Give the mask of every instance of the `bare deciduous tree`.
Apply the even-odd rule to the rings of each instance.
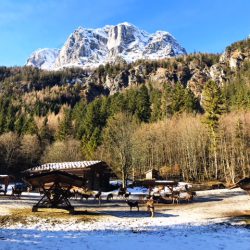
[[[74,161],[78,161],[83,160],[83,156],[81,150],[81,146],[80,141],[73,139],[68,139],[64,141],[57,141],[47,147],[43,155],[41,160],[43,163],[54,162],[61,162]]]
[[[109,153],[111,155],[110,162],[113,167],[116,168],[117,172],[120,173],[122,179],[123,187],[127,186],[126,185],[126,181],[131,170],[132,162],[132,137],[137,125],[133,118],[130,116],[122,113],[118,113],[109,119],[107,123],[107,126],[104,131],[104,142],[105,148]]]
[[[25,167],[29,167],[37,163],[40,158],[41,154],[41,148],[39,140],[37,136],[38,135],[34,135],[26,134],[21,139],[20,156],[24,159],[26,164],[28,164],[29,165]]]
[[[0,136],[0,146],[1,154],[4,166],[2,170],[4,172],[8,172],[11,167],[13,167],[18,160],[20,144],[20,140],[17,134],[12,132],[8,132],[1,135]]]

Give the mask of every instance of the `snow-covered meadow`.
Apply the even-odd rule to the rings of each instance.
[[[230,190],[220,190],[200,191],[195,201],[189,204],[185,202],[179,205],[165,204],[156,205],[156,213],[154,218],[150,218],[146,210],[145,206],[141,203],[139,212],[135,211],[130,212],[123,200],[113,201],[109,203],[103,203],[101,207],[94,202],[86,203],[85,201],[79,205],[79,202],[74,202],[78,209],[84,208],[91,212],[100,214],[93,220],[79,221],[78,217],[73,215],[62,220],[50,221],[50,219],[43,218],[36,220],[32,219],[24,224],[20,223],[12,224],[1,224],[0,235],[0,250],[61,249],[127,249],[202,249],[225,249],[250,250],[250,229],[244,224],[244,220],[238,220],[233,215],[245,213],[249,217],[250,200],[248,195],[240,189]],[[32,205],[37,198],[31,194],[26,194],[21,200],[5,200],[0,198],[0,210],[3,216],[7,214],[13,209],[30,209]]]
[[[57,250],[66,249],[78,250],[83,249],[104,249],[108,250],[149,249],[191,249],[195,250],[202,249],[240,249],[238,250],[250,249],[249,241],[250,237],[250,230],[245,228],[237,228],[231,226],[217,225],[211,225],[207,226],[186,226],[155,228],[151,231],[135,230],[103,230],[83,231],[79,230],[75,231],[50,231],[30,230],[20,229],[16,230],[10,229],[5,229],[0,231],[0,246],[1,250],[17,250],[42,249],[46,250],[53,249]]]

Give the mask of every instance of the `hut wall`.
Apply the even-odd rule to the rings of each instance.
[[[146,172],[145,176],[146,174],[145,178],[146,176],[146,179],[157,179],[159,176],[159,172],[157,170],[153,169],[154,170],[151,170],[147,172]]]

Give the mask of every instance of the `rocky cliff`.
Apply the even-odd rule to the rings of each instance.
[[[245,64],[250,63],[250,38],[241,42],[238,42],[226,48],[225,52],[221,55],[211,54],[198,54],[186,55],[176,58],[172,58],[156,61],[146,60],[136,63],[121,65],[115,72],[111,72],[105,67],[103,75],[101,68],[94,71],[88,78],[84,80],[86,85],[95,83],[105,89],[105,93],[113,94],[122,90],[128,87],[144,83],[151,83],[155,85],[161,86],[165,83],[173,85],[174,84],[179,83],[191,89],[194,94],[199,98],[205,84],[210,79],[215,81],[218,85],[222,86],[230,81]]]

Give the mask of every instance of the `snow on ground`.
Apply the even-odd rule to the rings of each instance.
[[[242,228],[219,226],[211,226],[207,227],[201,226],[194,227],[164,228],[159,228],[155,231],[144,232],[142,231],[108,231],[98,230],[89,232],[85,231],[74,231],[64,232],[29,230],[9,230],[5,229],[0,231],[0,248],[3,250],[19,250],[42,249],[46,250],[53,249],[72,249],[76,250],[89,249],[121,250],[136,249],[174,249],[185,250],[190,249],[194,250],[207,249],[236,249],[245,250],[249,249],[249,245],[250,231],[246,229]]]
[[[133,194],[139,195],[139,194],[143,195],[148,194],[148,189],[144,187],[130,187],[126,189],[128,193],[129,191],[132,195]],[[175,191],[183,191],[187,190],[185,188],[186,184],[188,188],[192,188],[192,185],[188,183],[184,182],[179,182],[178,185],[179,186],[173,187],[174,192]],[[171,192],[171,191],[167,186],[164,188],[165,189],[160,191],[160,194],[164,196],[166,194],[170,194]],[[110,181],[110,184],[116,186],[120,186],[122,185],[122,181],[120,180],[113,180],[115,181]],[[152,190],[151,194],[154,193],[158,193],[160,188],[156,187]],[[161,182],[166,182],[166,180],[162,181],[158,180],[157,183],[160,187],[161,186]],[[107,193],[113,193],[117,194],[119,190],[119,189]],[[132,185],[133,182],[132,181],[128,181],[127,185]]]
[[[130,212],[127,206],[123,200],[116,199],[109,203],[103,202],[101,207],[93,200],[81,203],[73,201],[78,209],[83,208],[93,212],[98,212],[102,215],[91,221],[78,221],[77,217],[72,216],[72,218],[51,223],[48,219],[42,219],[37,221],[31,220],[25,224],[5,225],[0,231],[0,250],[45,249],[121,249],[143,249],[147,248],[162,249],[233,249],[250,250],[250,229],[233,221],[229,216],[230,213],[237,213],[241,211],[248,211],[249,216],[250,198],[244,191],[239,189],[231,190],[223,189],[225,190],[213,190],[197,192],[197,197],[195,202],[188,204],[183,201],[181,205],[163,204],[156,205],[156,213],[154,218],[150,218],[143,204],[140,205],[140,212],[134,211]],[[0,207],[1,215],[5,210],[5,214],[13,208],[29,208],[39,198],[30,194],[20,200],[5,200],[0,198]],[[134,192],[132,198],[137,198]]]

